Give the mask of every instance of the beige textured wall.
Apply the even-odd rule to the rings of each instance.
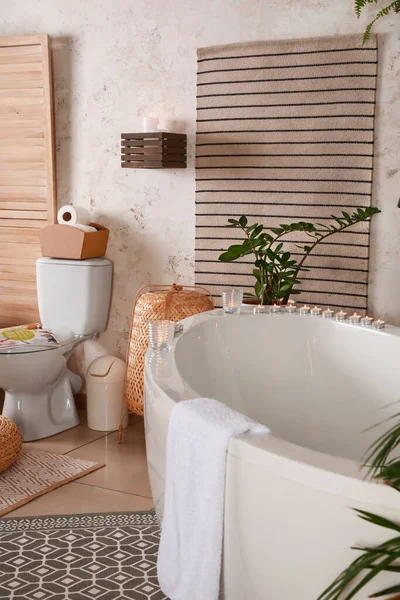
[[[200,46],[256,40],[346,34],[361,31],[368,15],[358,22],[353,13],[353,0],[165,0],[2,0],[0,14],[0,36],[46,32],[52,36],[54,57],[58,196],[58,204],[71,203],[89,208],[94,220],[111,228],[108,256],[115,264],[114,294],[109,328],[96,344],[87,344],[78,357],[86,363],[103,350],[124,355],[132,303],[137,287],[150,282],[192,282],[194,267],[194,171],[193,167],[196,91],[196,49]],[[400,192],[400,96],[400,15],[381,23],[376,31],[384,33],[380,41],[380,73],[376,131],[376,151],[374,200],[384,212],[374,223],[372,240],[370,302],[373,313],[400,325],[400,209],[395,208]],[[184,171],[147,171],[120,169],[119,133],[140,129],[141,119],[150,110],[178,121],[178,130],[189,134],[189,168]]]

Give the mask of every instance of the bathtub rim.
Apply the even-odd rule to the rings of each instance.
[[[331,494],[345,497],[349,501],[356,503],[379,505],[383,508],[400,510],[400,499],[397,492],[384,484],[365,480],[365,474],[356,461],[309,449],[284,440],[270,433],[264,434],[245,434],[231,438],[228,450],[229,455],[257,466],[261,469]],[[175,337],[171,352],[161,352],[148,349],[145,360],[144,386],[146,391],[145,398],[148,393],[163,399],[162,412],[169,418],[176,402],[200,396],[182,379],[175,362],[175,347],[179,340],[188,330],[214,318],[230,319],[254,314],[252,308],[245,307],[241,315],[225,315],[222,309],[217,309],[190,317],[182,321],[183,327],[182,333]],[[389,326],[383,330],[373,330],[370,334],[400,337],[400,328]],[[356,325],[337,323],[331,323],[331,326],[360,327]],[[287,315],[288,318],[314,319],[309,316]],[[156,373],[159,366],[166,367],[167,375]],[[255,315],[256,318],[264,318],[264,315]]]

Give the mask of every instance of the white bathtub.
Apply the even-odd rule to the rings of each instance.
[[[386,427],[364,433],[365,429],[397,411],[398,407],[383,408],[400,399],[400,328],[390,327],[377,331],[314,317],[283,314],[253,315],[250,310],[240,315],[224,315],[218,310],[184,320],[184,330],[169,353],[147,352],[145,372],[145,423],[149,472],[157,513],[162,517],[165,479],[166,438],[170,414],[175,402],[199,396],[214,397],[271,428],[271,434],[235,437],[230,442],[227,463],[223,573],[224,599],[229,600],[314,600],[356,554],[349,547],[357,543],[378,543],[389,537],[391,533],[361,521],[349,507],[356,507],[400,520],[400,495],[386,486],[364,481],[358,465],[365,449]],[[399,579],[389,574],[378,578],[354,598],[359,600]]]

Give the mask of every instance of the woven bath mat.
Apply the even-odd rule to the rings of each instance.
[[[157,518],[153,512],[136,512],[132,513],[114,513],[4,519],[0,521],[0,546],[3,550],[0,565],[0,598],[24,600],[61,600],[67,598],[74,600],[100,599],[105,600],[167,600],[159,588],[157,577],[157,557],[160,533]]]
[[[0,517],[38,497],[104,466],[100,463],[82,460],[69,456],[36,451],[25,451],[10,468],[0,474]]]

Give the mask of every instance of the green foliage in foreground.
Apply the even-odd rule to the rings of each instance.
[[[356,510],[359,517],[372,524],[389,529],[396,533],[395,537],[375,547],[357,546],[352,549],[359,551],[360,555],[348,566],[320,596],[317,600],[349,600],[367,584],[376,577],[385,572],[399,573],[399,583],[380,590],[370,596],[372,598],[381,598],[385,600],[400,600],[400,524],[366,511]],[[394,452],[400,444],[400,412],[389,419],[389,421],[394,420],[394,425],[374,442],[367,451],[364,465],[368,470],[369,475],[393,487],[396,491],[400,491],[400,458],[392,458]]]

